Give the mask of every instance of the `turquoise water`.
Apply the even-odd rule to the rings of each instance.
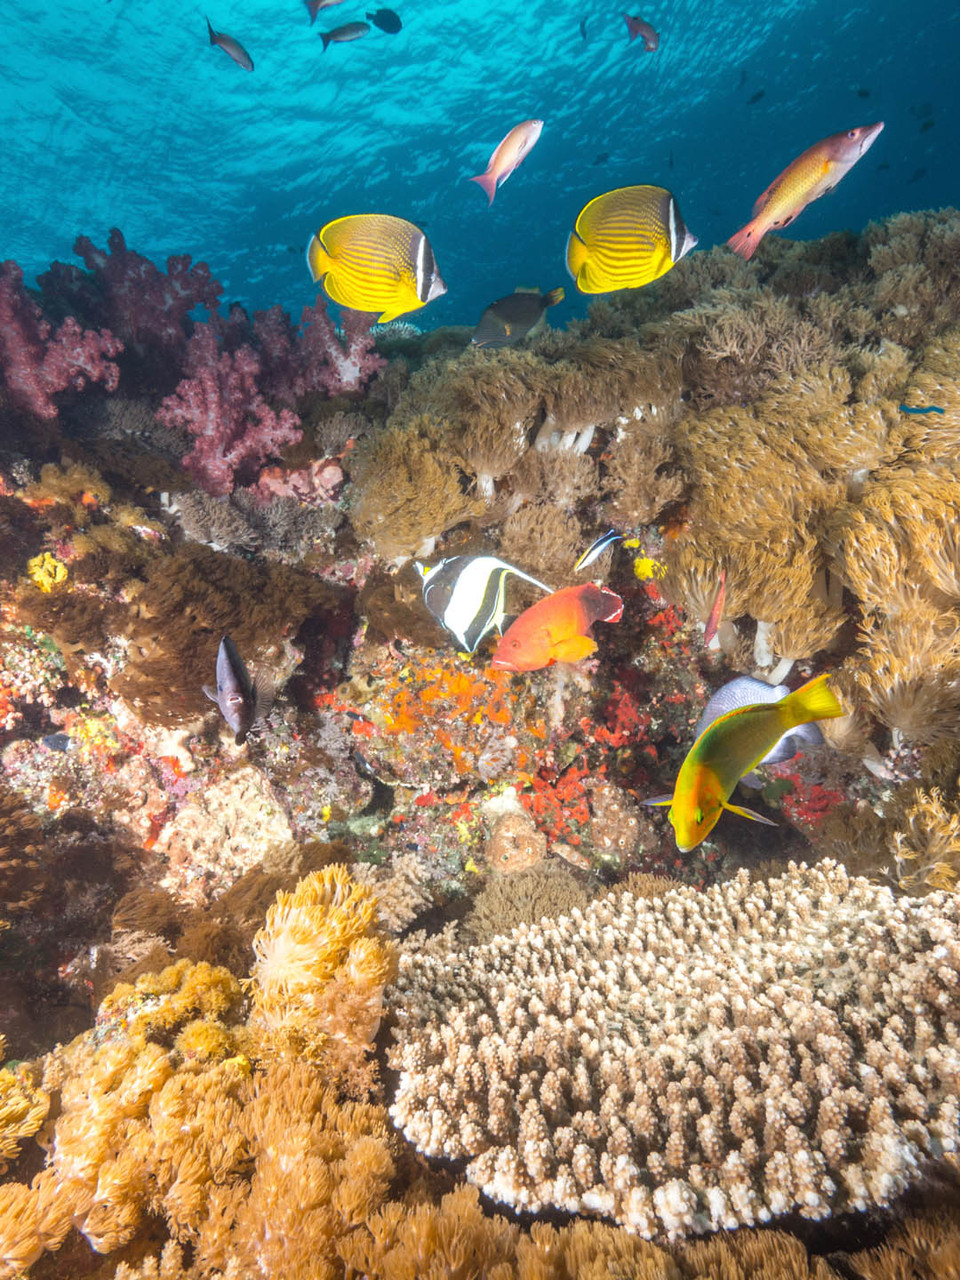
[[[69,262],[79,232],[104,245],[110,226],[120,226],[129,246],[158,260],[183,251],[208,262],[230,298],[262,308],[278,301],[295,312],[315,296],[302,256],[309,236],[329,218],[372,209],[408,217],[426,229],[450,292],[414,317],[421,326],[475,322],[486,303],[520,285],[567,286],[568,299],[552,316],[558,324],[586,309],[565,273],[564,248],[576,214],[588,198],[619,185],[651,181],[670,187],[702,248],[725,239],[749,218],[754,199],[795,155],[828,133],[883,118],[887,127],[870,152],[833,194],[807,209],[790,233],[806,239],[903,210],[957,203],[960,11],[947,0],[915,5],[781,2],[762,8],[717,0],[631,5],[661,33],[656,54],[629,43],[620,5],[539,0],[491,4],[396,0],[404,30],[392,36],[374,27],[364,39],[323,49],[317,32],[363,18],[367,5],[351,0],[321,12],[313,29],[300,0],[211,0],[209,9],[173,0],[64,0],[48,5],[15,0],[6,8],[0,52],[2,162],[0,259],[17,258],[29,280],[55,257]],[[515,123],[536,115],[546,122],[540,142],[498,193],[492,208],[469,176],[483,170],[495,145]],[[215,27],[239,39],[256,62],[249,74],[207,42],[205,11]]]

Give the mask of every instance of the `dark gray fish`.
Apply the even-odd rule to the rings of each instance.
[[[865,87],[861,87],[856,90],[857,96],[863,99],[869,98],[871,94],[871,90]]]
[[[694,740],[711,724],[725,714],[746,705],[777,702],[791,692],[787,685],[772,686],[763,681],[746,676],[740,676],[727,683],[714,693],[707,703],[694,731]],[[808,723],[797,726],[785,733],[758,764],[774,764],[793,758],[802,748],[802,744],[821,745],[824,737],[815,723]]]
[[[369,24],[365,22],[351,22],[325,32],[320,33],[324,51],[330,43],[349,42],[360,38],[369,32],[370,28]]]
[[[585,41],[587,38],[587,23],[586,18],[580,18],[579,27],[581,38]]]
[[[513,574],[551,594],[553,589],[508,563],[493,556],[477,555],[446,558],[431,567],[415,561],[416,567],[421,574],[424,603],[433,616],[451,633],[465,652],[473,653],[484,636],[492,629],[502,630],[501,625],[505,616],[505,581],[508,574]]]
[[[235,735],[236,745],[242,745],[253,725],[268,713],[273,699],[272,681],[261,673],[252,679],[233,641],[226,635],[221,639],[216,662],[216,691],[204,684],[203,692],[209,699],[217,704],[226,722]]]
[[[910,183],[917,181],[924,177],[926,173],[926,167],[921,167],[916,169],[907,181]]]
[[[765,95],[765,89],[760,89],[750,96],[748,100],[748,105],[754,105],[760,101]]]
[[[537,290],[518,289],[512,294],[498,300],[485,309],[471,339],[472,343],[480,347],[498,348],[515,345],[537,330],[542,324],[546,309],[562,301],[565,295],[562,287],[558,287],[543,295]]]
[[[392,10],[387,8],[381,8],[373,13],[366,13],[365,17],[383,31],[390,34],[397,34],[402,28],[401,18]]]
[[[595,165],[606,164],[609,160],[610,156],[610,152],[600,152],[594,157],[593,164]]]
[[[935,125],[935,121],[932,119],[926,119],[921,123],[919,131],[922,133],[932,129]]]
[[[244,48],[236,39],[222,32],[216,32],[207,17],[207,24],[210,44],[219,47],[241,68],[252,72],[254,68],[253,60]]]

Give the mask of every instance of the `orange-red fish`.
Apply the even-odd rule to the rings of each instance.
[[[858,127],[827,137],[806,150],[789,165],[759,197],[754,206],[752,219],[727,241],[728,246],[745,260],[750,260],[764,234],[773,229],[781,230],[792,223],[808,204],[832,190],[875,141],[884,126],[883,121],[867,126]]]
[[[595,652],[597,645],[591,634],[591,626],[598,621],[615,622],[622,616],[623,603],[620,597],[607,588],[590,583],[558,590],[522,612],[503,635],[493,655],[491,667],[516,672],[538,670],[555,662],[576,662]]]
[[[483,174],[474,176],[469,179],[479,184],[488,196],[488,203],[492,205],[497,188],[509,177],[536,143],[541,133],[543,126],[543,120],[533,119],[522,122],[511,129],[495,149]]]

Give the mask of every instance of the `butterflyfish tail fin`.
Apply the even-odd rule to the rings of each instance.
[[[778,826],[778,823],[746,807],[725,802],[723,802],[723,808],[742,817],[767,825],[774,826]]]
[[[829,673],[822,673],[785,697],[781,703],[783,714],[788,718],[789,727],[813,721],[841,716],[845,714],[842,706],[836,696],[827,684]]]

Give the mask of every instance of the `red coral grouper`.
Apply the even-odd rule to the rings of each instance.
[[[616,622],[622,617],[623,603],[620,597],[608,589],[592,583],[556,591],[525,610],[504,633],[490,662],[493,668],[515,672],[538,670],[555,662],[575,662],[595,653],[597,646],[590,632],[591,626],[597,621]]]

